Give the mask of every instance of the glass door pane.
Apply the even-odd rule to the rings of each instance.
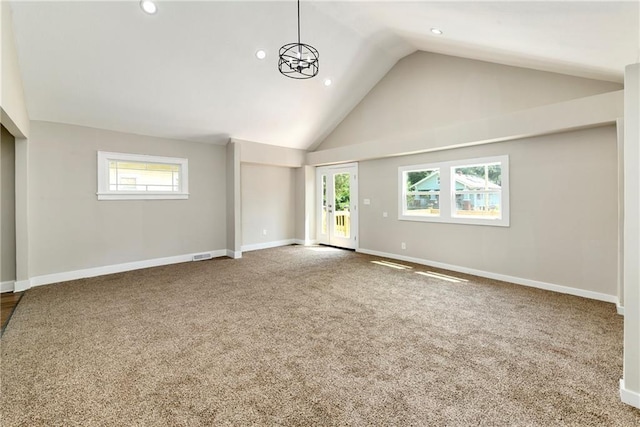
[[[358,225],[357,208],[357,164],[347,164],[341,165],[320,167],[316,169],[316,222],[316,238],[318,243],[348,249],[357,249],[357,223]]]
[[[327,226],[328,222],[327,211],[328,213],[327,204],[327,175],[322,175],[321,179],[322,197],[322,208],[321,229],[321,233],[325,236],[328,232],[328,228]]]
[[[333,175],[334,191],[334,233],[335,237],[350,238],[350,173],[339,173]]]

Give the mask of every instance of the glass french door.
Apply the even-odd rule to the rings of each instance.
[[[357,163],[352,164],[340,165],[317,168],[316,180],[318,188],[317,237],[319,243],[344,248],[357,249],[358,212],[357,207]]]

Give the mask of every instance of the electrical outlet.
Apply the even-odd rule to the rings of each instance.
[[[386,218],[387,216],[388,218],[388,213],[387,212],[383,212],[382,216]]]
[[[370,205],[371,202],[370,199],[366,198],[364,199],[363,200],[363,204],[366,205]]]
[[[405,242],[401,242],[401,248],[402,250],[406,250],[406,244]]]
[[[267,229],[263,229],[262,232],[262,233],[265,237],[267,234]]]

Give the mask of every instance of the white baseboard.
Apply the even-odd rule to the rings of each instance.
[[[624,306],[622,306],[618,303],[620,302],[616,302],[616,306],[617,312],[618,314],[624,316]]]
[[[31,287],[30,280],[29,279],[25,280],[15,281],[14,286],[14,292],[22,292],[27,290]]]
[[[634,391],[628,390],[625,386],[624,379],[620,379],[620,397],[622,402],[640,409],[640,393]]]
[[[495,273],[454,265],[395,254],[376,251],[361,248],[356,251],[366,254],[400,260],[444,269],[507,282],[551,291],[583,297],[613,303],[617,303],[617,296],[554,284]]]
[[[233,251],[229,249],[227,249],[226,252],[226,256],[233,259],[237,259],[242,258],[242,251]]]
[[[10,280],[12,281],[8,281],[0,282],[0,293],[14,292],[15,282],[16,281]]]
[[[288,240],[283,240],[267,242],[254,244],[244,245],[240,248],[242,252],[258,250],[277,247],[291,245],[296,243],[296,239],[286,239]]]
[[[98,276],[160,266],[193,261],[194,253],[169,257],[159,258],[105,266],[91,268],[50,274],[32,277],[28,280],[20,281],[16,282],[15,287],[16,292],[28,289],[32,287]],[[226,256],[227,250],[216,250],[197,253],[209,253],[213,258],[218,257]]]
[[[317,244],[317,240],[313,240],[309,239],[305,240],[301,239],[294,239],[292,243],[304,246],[310,246],[315,245]]]

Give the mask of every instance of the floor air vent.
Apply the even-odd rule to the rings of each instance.
[[[209,253],[204,253],[200,254],[197,254],[193,256],[193,261],[198,261],[212,259],[212,255]]]

